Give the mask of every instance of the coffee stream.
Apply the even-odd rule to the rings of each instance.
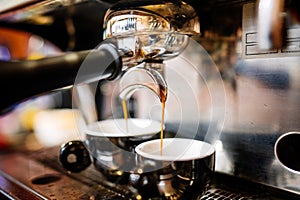
[[[167,91],[166,88],[161,85],[159,85],[160,95],[160,99],[162,107],[161,123],[160,138],[160,154],[162,155],[163,142],[164,134],[164,122],[165,108],[165,104],[167,95]],[[126,125],[126,131],[128,134],[128,112],[127,108],[126,101],[127,100],[123,99],[122,100],[123,113]]]
[[[164,119],[165,105],[165,101],[160,103],[162,103],[162,112],[161,121],[161,125],[160,140],[160,155],[162,155],[163,142],[164,134]]]
[[[124,99],[122,99],[122,103],[123,111],[125,121],[126,125],[125,123],[126,127],[126,133],[128,133],[128,113],[127,109],[126,100]]]
[[[160,141],[160,154],[162,155],[163,142],[164,134],[164,122],[165,108],[165,104],[167,96],[167,89],[161,85],[159,85],[160,93],[160,100],[162,105],[162,109],[161,124]]]

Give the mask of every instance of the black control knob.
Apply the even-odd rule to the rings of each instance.
[[[70,141],[61,146],[59,158],[62,165],[66,170],[73,172],[79,172],[87,168],[91,163],[91,159],[88,151],[82,141],[76,141]]]

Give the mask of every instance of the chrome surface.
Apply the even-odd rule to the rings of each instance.
[[[219,170],[236,176],[243,177],[300,194],[300,187],[299,189],[300,178],[299,174],[290,172],[280,165],[274,154],[274,146],[277,139],[283,134],[290,131],[298,131],[300,127],[298,114],[300,106],[298,101],[300,97],[299,92],[300,83],[299,72],[299,47],[298,43],[299,37],[299,27],[297,23],[291,23],[287,28],[286,46],[282,47],[265,50],[258,48],[260,40],[257,36],[258,32],[256,24],[256,4],[245,4],[243,7],[242,30],[242,37],[240,43],[241,53],[234,68],[237,75],[237,91],[230,96],[231,91],[225,90],[229,97],[235,96],[236,99],[227,98],[232,104],[227,106],[228,112],[226,116],[227,119],[223,127],[221,139],[222,149],[219,153],[220,159],[224,163],[218,162]],[[222,159],[228,159],[226,162]]]
[[[165,60],[177,56],[185,48],[187,39],[186,35],[194,35],[200,33],[199,21],[197,13],[192,6],[182,1],[175,2],[169,1],[162,2],[158,1],[154,2],[146,1],[129,1],[118,3],[108,10],[104,18],[104,30],[103,37],[105,40],[112,39],[116,42],[122,52],[124,52],[124,58],[123,62],[125,67],[134,66],[148,59],[155,60]]]
[[[146,88],[155,93],[155,94],[162,102],[162,98],[166,98],[167,96],[167,90],[168,86],[163,77],[164,71],[163,73],[164,66],[163,62],[159,64],[151,63],[144,63],[139,66],[132,68],[126,71],[126,72],[121,79],[119,84],[120,86],[120,91],[121,91],[119,95],[121,99],[126,100],[126,101],[130,99],[136,90],[143,88]],[[163,96],[160,92],[164,92]]]
[[[152,34],[156,32],[176,32],[180,34],[186,34],[191,35],[200,33],[199,21],[198,16],[196,12],[192,6],[183,1],[174,2],[168,1],[158,3],[158,1],[151,2],[133,1],[129,1],[123,4],[121,3],[114,6],[107,12],[105,18],[104,17],[106,31],[104,33],[104,38],[115,37],[123,37],[127,35],[134,35],[151,33]]]
[[[296,23],[288,25],[287,30],[286,47],[279,48],[275,49],[271,52],[258,50],[257,45],[258,41],[253,37],[256,33],[253,13],[254,5],[249,4],[244,6],[243,31],[244,40],[243,45],[244,52],[243,55],[243,63],[245,71],[245,75],[259,81],[261,86],[255,89],[258,93],[257,102],[252,104],[254,106],[262,106],[258,108],[251,107],[258,113],[252,115],[258,117],[260,124],[271,127],[273,126],[273,130],[269,129],[268,133],[271,137],[265,137],[261,134],[257,134],[257,139],[261,138],[260,144],[255,147],[259,148],[252,152],[260,159],[260,164],[256,164],[260,172],[256,173],[245,172],[241,173],[252,179],[300,194],[299,186],[300,180],[299,174],[291,172],[284,168],[275,157],[273,150],[276,140],[283,134],[290,131],[299,131],[299,117],[297,113],[299,112],[299,88],[300,84],[299,73],[299,52],[297,43],[299,36],[299,27]],[[269,160],[269,162],[264,163],[259,155],[264,156],[264,160]],[[252,148],[253,144],[249,143],[247,146],[248,149]],[[244,162],[246,166],[246,161],[241,160],[240,163]],[[248,134],[248,139],[251,138],[251,134]],[[258,128],[258,123],[253,124]],[[250,104],[246,105],[250,110]]]

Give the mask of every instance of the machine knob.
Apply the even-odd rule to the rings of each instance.
[[[66,170],[73,172],[79,172],[87,168],[91,163],[91,159],[88,151],[82,141],[76,141],[78,140],[74,141],[71,141],[66,143],[61,146],[59,158],[62,165]]]

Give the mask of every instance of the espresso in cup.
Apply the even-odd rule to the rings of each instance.
[[[146,199],[152,198],[175,199],[194,199],[204,194],[210,185],[215,166],[215,148],[210,144],[199,140],[180,138],[165,138],[163,141],[163,147],[160,151],[161,144],[159,139],[144,142],[137,146],[135,150],[140,159],[139,160],[139,165],[130,176],[131,183],[139,192],[142,197]],[[153,191],[150,194],[149,191]]]

